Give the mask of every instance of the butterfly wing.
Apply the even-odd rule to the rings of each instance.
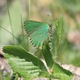
[[[46,24],[42,22],[39,22],[28,20],[26,22],[25,20],[24,26],[25,24],[25,29],[27,32],[32,42],[32,43],[34,46],[42,48],[44,42],[48,37],[48,32],[49,26]]]

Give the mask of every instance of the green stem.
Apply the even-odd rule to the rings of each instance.
[[[1,26],[0,28],[0,35],[1,33]],[[0,44],[1,42],[1,35],[0,37]]]
[[[30,11],[31,13],[31,2],[32,1],[28,0],[28,2],[25,3],[29,3],[28,4],[27,8],[28,6],[27,10],[28,14],[27,12],[28,16],[27,14],[27,20],[29,20],[31,16]],[[28,50],[30,50],[30,45],[28,48]],[[27,44],[29,45],[29,43]],[[26,0],[26,1],[27,1],[27,0]]]
[[[25,49],[26,49],[25,44],[26,44],[25,41],[24,32],[24,28],[22,18],[22,14],[21,16],[21,23],[22,33],[23,43],[22,44]]]
[[[10,25],[12,33],[13,35],[13,29],[12,25],[11,18],[8,5],[8,0],[6,0],[7,8],[7,10],[10,22]],[[13,45],[14,43],[14,36],[13,38]]]
[[[30,19],[30,12],[31,6],[31,2],[32,1],[28,0],[28,19]]]
[[[6,31],[12,35],[16,40],[18,40],[13,34],[3,27],[1,25],[0,28],[4,29]]]
[[[22,20],[22,14],[21,17],[21,25],[22,31],[23,43],[25,43],[24,38],[24,28]]]

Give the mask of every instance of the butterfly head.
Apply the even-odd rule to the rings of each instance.
[[[49,27],[52,27],[54,25],[50,24],[49,23]]]

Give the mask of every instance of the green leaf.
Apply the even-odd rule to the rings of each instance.
[[[64,25],[63,18],[60,18],[60,19],[54,22],[54,26],[55,26],[53,34],[52,32],[51,45],[50,46],[52,54],[54,58],[54,60],[59,60],[63,57],[61,57],[63,52],[64,51],[66,46],[66,42],[64,42],[65,40],[65,36],[66,34],[64,30],[64,26],[62,25]]]
[[[49,78],[50,76],[50,74],[49,73],[45,71],[41,71],[39,75],[39,77],[44,77]]]
[[[18,57],[22,59],[24,59],[28,62],[32,62],[35,66],[39,67],[41,70],[46,71],[47,71],[45,65],[44,64],[40,59],[28,52],[24,49],[20,47],[16,46],[4,46],[3,48],[3,52],[6,53],[7,53],[16,57]]]
[[[38,47],[42,48],[44,41],[47,40],[48,36],[48,32],[49,26],[46,24],[42,22],[33,21],[29,20],[27,20],[26,22],[25,20],[24,26],[25,24],[25,29],[29,36],[33,45],[37,47]]]
[[[45,60],[48,67],[51,68],[52,67],[54,62],[52,56],[51,51],[50,53],[50,48],[48,43],[44,43],[46,44],[44,45],[42,50],[44,57]]]
[[[73,75],[70,71],[66,70],[58,64],[56,63],[55,62],[52,68],[53,73],[54,77],[58,78],[60,80],[72,80],[73,76]]]
[[[24,78],[26,79],[24,80],[31,80],[36,77],[38,76],[41,71],[37,66],[34,66],[32,62],[26,62],[26,60],[18,58],[14,57],[16,58],[9,58],[8,61],[10,65],[14,72],[15,72],[20,76]],[[7,56],[10,56],[8,53]]]

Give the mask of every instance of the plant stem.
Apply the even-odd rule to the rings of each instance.
[[[28,3],[27,0],[26,0],[26,4],[27,2],[28,4],[27,8],[28,6],[27,11],[27,15],[28,13],[27,18],[27,20],[29,20],[31,16],[30,11],[31,13],[31,0],[28,0]],[[28,50],[30,50],[30,45],[29,47],[28,45]],[[29,45],[29,43],[27,44]]]
[[[8,0],[6,0],[7,8],[7,10],[10,22],[10,25],[12,33],[13,35],[13,29],[12,25],[11,18],[8,5]],[[13,45],[14,43],[14,36],[13,38]]]
[[[32,1],[28,0],[28,17],[26,18],[30,19],[30,14],[31,2]]]
[[[22,7],[20,2],[21,14],[20,12],[21,23],[22,33],[23,43],[25,43],[24,38],[24,29],[22,17]]]
[[[13,34],[6,29],[0,25],[0,28],[4,29],[6,31],[12,35],[15,39],[17,39]]]
[[[22,13],[21,16],[21,23],[22,33],[23,43],[25,43],[24,38],[24,28],[22,18]]]
[[[1,35],[0,37],[0,45],[1,43]],[[1,33],[1,26],[0,28],[0,35]]]

